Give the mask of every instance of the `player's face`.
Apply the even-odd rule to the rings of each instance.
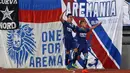
[[[85,28],[88,27],[86,26],[87,24],[88,23],[84,22],[80,25]]]
[[[72,22],[73,18],[73,16],[71,15],[67,18],[69,22]]]

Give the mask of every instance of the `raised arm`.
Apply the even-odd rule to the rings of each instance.
[[[90,30],[91,30],[102,24],[102,22],[99,22],[99,23],[91,27],[90,26]]]
[[[66,9],[60,16],[60,21],[62,22],[66,21],[63,19],[63,16],[66,11]]]

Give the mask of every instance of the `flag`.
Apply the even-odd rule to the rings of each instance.
[[[12,30],[10,30],[6,32],[1,32],[1,34],[5,34],[6,35],[1,35],[1,40],[2,38],[3,37],[7,37],[1,41],[5,42],[1,44],[2,48],[4,48],[5,53],[2,54],[8,56],[1,62],[3,67],[8,68],[8,67],[13,68],[44,68],[65,68],[65,48],[63,42],[63,27],[61,22],[59,19],[60,16],[63,11],[66,10],[72,14],[74,18],[73,23],[74,25],[79,26],[79,21],[83,19],[84,20],[88,23],[86,28],[89,28],[96,24],[98,21],[102,21],[102,24],[87,34],[87,36],[86,40],[89,40],[91,45],[89,49],[92,50],[88,52],[88,62],[87,67],[91,69],[91,68],[108,69],[112,68],[113,69],[120,69],[122,48],[122,18],[122,7],[123,3],[124,2],[115,0],[116,1],[107,0],[109,1],[97,0],[99,1],[91,0],[60,0],[19,0],[19,17],[20,25],[19,29],[11,31]],[[80,67],[78,68],[82,68],[83,56],[81,53],[81,60],[77,61],[76,64]],[[64,19],[66,19],[65,17],[64,15]]]

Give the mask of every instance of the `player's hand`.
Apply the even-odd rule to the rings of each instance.
[[[97,23],[100,25],[103,23],[101,22]]]

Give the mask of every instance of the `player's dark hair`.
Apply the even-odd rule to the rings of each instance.
[[[85,20],[81,20],[80,19],[79,24],[83,24],[81,23],[86,22]]]
[[[67,13],[67,19],[69,16],[73,16],[72,15],[70,12],[68,15]]]

